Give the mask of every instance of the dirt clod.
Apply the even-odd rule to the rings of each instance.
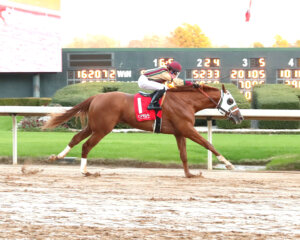
[[[21,169],[22,174],[27,175],[33,175],[43,172],[43,169],[28,169],[28,167],[24,165],[23,165]]]

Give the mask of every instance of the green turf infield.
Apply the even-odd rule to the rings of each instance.
[[[296,168],[299,168],[300,154],[300,134],[229,134],[213,133],[213,144],[217,150],[234,164],[266,164],[273,160],[282,168],[282,162],[288,161],[291,167],[295,161]],[[148,133],[111,133],[104,138],[90,153],[88,157],[95,159],[105,159],[132,160],[167,163],[181,163],[177,146],[176,141],[173,135],[156,134]],[[18,131],[18,156],[23,157],[47,157],[52,154],[58,154],[63,150],[75,134],[71,132],[26,132]],[[10,124],[11,119],[3,118],[0,121],[0,156],[12,156],[12,135]],[[188,159],[190,164],[206,164],[207,158],[207,150],[201,146],[187,139],[187,147]],[[73,157],[80,157],[83,142],[72,149],[68,156]],[[206,138],[206,134],[200,134]],[[217,162],[215,156],[213,162]]]
[[[179,154],[175,139],[172,135],[155,134],[147,133],[111,133],[104,138],[89,154],[89,158],[116,159],[131,159],[143,161],[156,161],[166,163],[180,163]],[[300,156],[300,150],[299,145],[300,139],[300,135],[290,135],[280,134],[276,135],[248,134],[213,134],[213,143],[216,149],[227,158],[236,164],[260,164],[267,162],[273,158],[279,159],[291,154]],[[57,154],[62,151],[71,139],[74,133],[64,132],[18,132],[18,155],[24,157],[28,156],[33,157],[48,156],[52,154]],[[191,164],[206,163],[207,152],[204,148],[189,140],[188,139],[187,144],[188,159]],[[12,136],[11,131],[2,131],[0,133],[0,156],[12,156]],[[69,156],[76,157],[81,157],[81,148],[82,142],[69,153]],[[202,135],[206,138],[206,133]]]

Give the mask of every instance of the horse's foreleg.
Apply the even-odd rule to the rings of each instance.
[[[88,126],[81,131],[75,135],[73,137],[69,144],[66,147],[62,152],[57,155],[54,155],[54,154],[49,157],[49,160],[54,161],[59,159],[63,159],[75,145],[76,145],[91,134],[91,132],[92,132]]]
[[[220,155],[218,156],[216,156],[219,161],[224,163],[227,169],[232,170],[234,170],[234,165],[227,160],[224,156]]]
[[[223,156],[215,149],[213,145],[204,138],[193,128],[185,133],[186,137],[197,143],[201,145],[212,152],[217,158],[219,161],[224,163],[227,169],[231,170],[234,169],[234,166]]]
[[[183,164],[184,172],[186,177],[188,178],[195,177],[195,175],[191,174],[189,169],[187,160],[186,143],[186,138],[181,135],[175,135],[177,143],[178,148],[180,153],[180,157]]]

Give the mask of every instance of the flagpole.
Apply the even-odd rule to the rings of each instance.
[[[249,6],[246,12],[245,17],[246,25],[248,25],[244,28],[245,30],[246,31],[244,36],[247,36],[247,40],[248,38],[251,42],[253,40],[251,36],[252,36],[251,25],[250,20],[251,14],[251,10],[252,0],[249,1]],[[248,43],[247,46],[248,47],[249,47]]]

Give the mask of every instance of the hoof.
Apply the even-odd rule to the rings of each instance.
[[[216,157],[218,158],[218,160],[223,163],[224,163],[226,168],[229,170],[234,170],[234,166],[224,157],[221,155]]]
[[[48,160],[52,162],[53,162],[59,158],[54,154],[50,155],[52,156],[49,156]]]
[[[196,175],[189,173],[184,176],[187,178],[203,178],[202,172],[200,170],[199,174]]]
[[[88,177],[92,175],[91,173],[87,172],[83,173],[82,171],[81,173],[84,177]]]
[[[228,165],[225,165],[228,170],[234,170],[235,169],[234,165],[230,164],[226,164]]]
[[[193,174],[192,174],[188,174],[184,176],[187,178],[193,178],[197,176]]]
[[[93,173],[87,172],[85,173],[81,172],[84,177],[100,177],[101,176],[100,172]]]

